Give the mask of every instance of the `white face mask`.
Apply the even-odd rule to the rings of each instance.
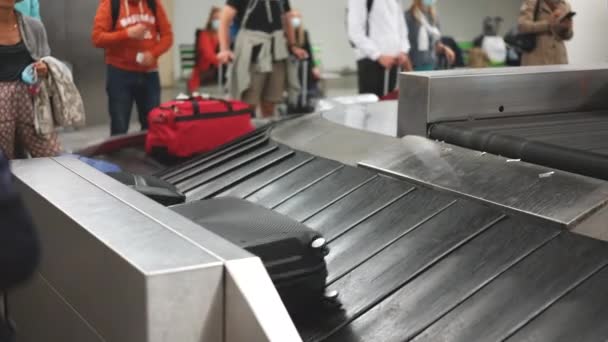
[[[302,25],[302,21],[301,18],[295,17],[291,19],[291,23],[293,28],[298,28]]]
[[[212,19],[211,25],[212,29],[216,31],[218,31],[220,26],[220,20],[218,19],[214,19],[213,21]]]
[[[425,6],[430,6],[428,7],[435,5],[436,1],[437,0],[424,0],[423,2]]]

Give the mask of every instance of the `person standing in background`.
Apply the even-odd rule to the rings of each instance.
[[[318,83],[321,78],[321,72],[319,68],[316,64],[315,58],[312,47],[309,31],[305,28],[301,12],[294,10],[292,12],[291,24],[295,32],[295,45],[300,48],[306,51],[309,56],[302,61],[308,61],[308,66],[307,75],[304,74],[303,66],[300,64],[298,72],[299,77],[302,84],[305,76],[307,78],[307,82],[305,82],[308,86],[307,92],[312,95],[316,95],[319,91],[318,87]]]
[[[0,129],[0,149],[8,159],[15,159],[16,146],[24,149],[34,157],[48,157],[57,155],[61,150],[56,133],[42,133],[37,129],[40,122],[35,114],[33,97],[29,87],[23,80],[23,72],[29,66],[34,64],[36,73],[39,78],[47,78],[49,70],[48,66],[40,59],[50,56],[51,52],[48,44],[46,31],[41,21],[24,15],[15,10],[16,0],[0,0]]]
[[[408,29],[408,35],[411,49],[409,54],[415,71],[424,71],[435,70],[437,66],[437,56],[444,55],[451,66],[454,62],[456,56],[452,50],[441,42],[441,33],[439,29],[439,21],[435,5],[436,0],[414,0],[411,7],[405,14],[406,21]]]
[[[519,33],[531,33],[536,34],[536,48],[530,52],[524,52],[522,56],[522,66],[543,65],[568,64],[568,56],[565,41],[570,40],[573,36],[573,24],[572,17],[568,15],[571,11],[571,7],[569,3],[563,0],[525,0],[522,5],[519,20]],[[537,4],[540,6],[538,12],[537,20],[534,21]]]
[[[158,58],[169,50],[173,43],[173,34],[171,25],[164,8],[160,0],[101,0],[95,19],[92,35],[92,41],[97,48],[105,49],[105,59],[107,66],[107,78],[106,83],[111,121],[111,134],[116,135],[128,133],[132,108],[134,101],[137,107],[141,129],[144,130],[148,128],[147,116],[152,109],[160,105],[161,97],[160,80],[158,70]]]
[[[217,55],[219,48],[219,44],[217,32],[220,24],[220,9],[214,6],[211,11],[204,30],[197,30],[196,34],[195,55],[195,65],[193,69],[191,77],[188,83],[188,88],[191,93],[197,91],[202,82],[218,80],[218,62]]]
[[[398,67],[402,67],[405,70],[411,70],[411,64],[408,54],[410,50],[407,28],[403,14],[404,12],[398,0],[348,0],[348,34],[351,42],[354,47],[357,60],[359,93],[363,94],[368,93],[375,94],[380,97],[384,96],[386,71],[389,71],[388,92],[396,87]]]
[[[233,63],[228,72],[229,91],[232,98],[244,101],[256,107],[260,104],[262,116],[267,118],[275,115],[275,106],[283,101],[284,92],[286,88],[287,60],[291,53],[299,59],[308,58],[306,51],[295,45],[295,34],[291,21],[292,13],[289,0],[227,0],[222,12],[219,32],[220,52],[217,57],[221,64]],[[230,38],[230,27],[235,18],[240,28],[232,52]]]
[[[35,18],[39,20],[41,20],[39,4],[39,0],[22,0],[16,4],[15,9],[24,15],[27,16]]]

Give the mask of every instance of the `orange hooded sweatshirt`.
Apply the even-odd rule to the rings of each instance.
[[[101,0],[95,19],[92,36],[93,43],[96,47],[105,49],[105,63],[126,71],[145,72],[156,70],[158,66],[156,65],[145,67],[137,63],[136,59],[139,52],[149,52],[157,58],[169,50],[173,42],[173,32],[161,0],[157,0],[156,14],[147,5],[147,0],[120,0],[120,13],[115,27],[112,27],[111,0]],[[149,33],[143,41],[129,38],[127,28],[139,23],[148,26]]]

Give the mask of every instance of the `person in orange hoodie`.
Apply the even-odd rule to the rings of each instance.
[[[111,135],[118,135],[128,132],[133,102],[136,104],[142,131],[148,128],[147,116],[152,109],[160,105],[160,97],[161,93],[158,69],[158,58],[170,49],[173,42],[172,28],[161,0],[101,0],[95,19],[92,36],[93,43],[96,47],[105,49],[105,59],[107,66],[106,88],[108,96],[111,121]]]

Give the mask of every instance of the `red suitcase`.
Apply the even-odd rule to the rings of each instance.
[[[251,120],[254,110],[246,103],[235,101],[227,101],[219,99],[205,99],[201,97],[184,100],[176,100],[165,103],[149,113],[149,128],[146,138],[146,152],[150,154],[165,153],[173,157],[185,158],[212,150],[254,130]]]

